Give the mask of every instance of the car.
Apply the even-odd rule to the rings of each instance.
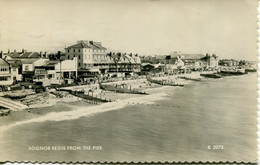
[[[33,89],[36,93],[40,93],[46,91],[45,87],[44,87],[42,82],[35,82],[33,85]]]

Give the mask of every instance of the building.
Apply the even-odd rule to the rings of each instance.
[[[159,64],[165,64],[165,59],[166,55],[155,55],[153,56],[149,55],[147,56],[141,56],[140,59],[142,63],[146,63],[157,64],[161,63]]]
[[[78,68],[81,69],[91,68],[92,67],[93,67],[95,63],[97,67],[98,66],[99,62],[101,66],[102,62],[100,62],[106,58],[106,48],[102,46],[101,42],[98,42],[83,40],[79,41],[77,41],[77,44],[75,44],[66,48],[65,49],[65,53],[66,59],[72,60],[75,57],[79,58],[78,59]]]
[[[71,60],[65,60],[63,61],[59,60],[47,61],[39,65],[35,66],[35,72],[33,77],[33,81],[36,82],[42,82],[43,87],[44,86],[48,86],[52,84],[69,84],[73,83],[76,79],[77,75],[77,60],[78,59],[74,58]]]
[[[235,66],[239,66],[239,61],[232,59],[222,59],[221,61],[220,59],[218,64],[221,66],[226,66],[230,67]]]
[[[184,68],[185,64],[183,60],[182,60],[180,55],[175,57],[173,57],[170,55],[165,57],[166,62],[164,68],[164,72],[168,74],[177,73],[185,71],[185,66]]]
[[[48,59],[44,59],[40,58],[41,59],[36,58],[34,59],[21,59],[22,67],[22,81],[25,82],[33,82],[33,78],[35,71],[35,67],[43,65],[43,64],[48,62],[49,61]]]
[[[147,63],[143,63],[141,64],[142,68],[142,72],[147,74],[148,73],[159,73],[164,71],[165,65],[166,64],[155,64]]]
[[[175,59],[174,58],[174,57],[179,56],[180,58],[184,63],[185,69],[188,70],[199,70],[212,69],[216,69],[218,66],[218,56],[214,55],[216,54],[211,55],[207,54],[206,55],[200,54],[182,54],[174,53],[176,54],[171,54],[171,58]]]
[[[92,77],[110,77],[114,75],[119,76],[123,76],[132,75],[141,71],[141,61],[138,55],[129,54],[123,53],[111,53],[113,52],[108,53],[106,48],[102,46],[101,42],[98,42],[83,40],[77,42],[77,44],[65,48],[65,55],[66,59],[74,59],[72,58],[77,57],[78,77],[83,79]]]
[[[122,77],[136,74],[140,72],[141,72],[141,61],[137,53],[135,55],[131,53],[130,54],[124,53],[113,53],[111,52],[107,54],[109,66],[108,73],[111,75],[117,75],[118,77]]]
[[[11,71],[11,65],[4,59],[0,58],[0,86],[8,86],[13,84],[13,81]]]
[[[3,58],[6,59],[33,59],[44,58],[48,58],[47,53],[46,51],[45,53],[39,52],[41,53],[35,52],[28,52],[24,49],[23,48],[21,52],[18,52],[15,50],[12,52],[11,53],[9,49],[8,52],[3,54]]]
[[[104,74],[108,72],[109,64],[109,60],[107,57],[106,48],[102,46],[101,42],[97,42],[85,40],[81,40],[76,42],[78,43],[66,48],[65,49],[65,59],[70,60],[71,60],[75,57],[76,57],[77,63],[78,76],[83,79],[86,78],[92,77],[96,77],[102,74]]]
[[[206,54],[206,56],[200,59],[205,62],[206,62],[206,64],[207,66],[205,67],[214,69],[218,68],[218,63],[219,61],[218,58],[219,57],[214,54],[213,55]]]
[[[22,65],[21,60],[17,60],[11,59],[6,61],[10,64],[11,68],[11,70],[12,78],[14,83],[17,83],[22,81]]]

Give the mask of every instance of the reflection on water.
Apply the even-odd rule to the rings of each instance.
[[[79,161],[88,160],[97,161],[124,160],[129,161],[134,160],[139,161],[152,160],[156,161],[160,160],[177,161],[210,161],[219,160],[226,161],[230,160],[245,161],[252,161],[256,160],[257,151],[256,138],[256,112],[257,108],[256,91],[256,74],[250,74],[245,76],[229,77],[218,80],[211,80],[203,82],[193,82],[183,88],[177,87],[166,87],[151,90],[151,95],[135,97],[120,103],[109,103],[101,105],[75,108],[73,111],[57,112],[49,113],[45,115],[40,115],[36,118],[17,122],[10,125],[1,127],[0,144],[0,159],[7,160],[52,160]],[[29,151],[28,146],[102,146],[103,150],[99,151],[95,150],[87,151]],[[215,145],[223,145],[225,150],[211,150],[207,147]],[[134,105],[128,104],[132,102],[139,103]]]

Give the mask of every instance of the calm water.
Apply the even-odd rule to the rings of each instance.
[[[101,105],[84,107],[84,106],[67,105],[67,108],[73,108],[73,111],[57,112],[40,115],[36,118],[31,118],[16,122],[7,126],[1,126],[0,145],[0,160],[38,160],[91,161],[115,161],[119,160],[132,161],[166,161],[229,161],[256,161],[257,153],[256,128],[257,103],[256,96],[257,74],[249,74],[244,76],[232,77],[228,77],[217,80],[210,80],[203,82],[192,82],[183,88],[177,87],[165,87],[149,90],[150,95],[131,98],[121,103],[110,103]],[[99,151],[95,150],[63,151],[29,151],[28,146],[102,146],[103,150]],[[209,150],[207,146],[224,145],[224,150]],[[60,104],[51,108],[59,108]]]

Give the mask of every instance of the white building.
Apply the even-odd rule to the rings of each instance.
[[[22,66],[22,70],[23,82],[32,82],[34,74],[35,68],[35,67],[43,65],[49,61],[48,59],[40,59],[34,58],[36,59],[21,59]]]
[[[12,85],[13,81],[12,77],[11,70],[10,71],[11,67],[10,64],[5,60],[1,58],[0,59],[0,86],[5,86]]]
[[[70,59],[71,60],[75,57],[79,58],[78,59],[78,68],[80,69],[84,69],[92,67],[99,63],[101,61],[106,59],[106,48],[104,48],[101,44],[101,42],[95,42],[91,41],[81,40],[82,41],[78,41],[77,44],[65,48],[65,51],[66,59]]]
[[[22,65],[21,60],[17,60],[11,59],[6,61],[10,64],[11,68],[11,72],[13,81],[16,82],[16,81],[18,82],[20,81],[21,83],[22,79]]]
[[[76,57],[71,60],[57,61],[48,61],[45,63],[39,66],[35,67],[35,72],[33,81],[36,82],[42,82],[44,87],[52,84],[61,84],[63,83],[70,84],[74,81],[77,76],[77,59]]]

